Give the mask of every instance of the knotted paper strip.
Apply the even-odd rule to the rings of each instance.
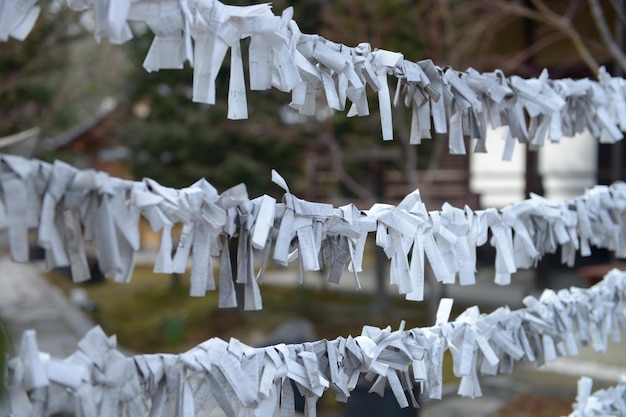
[[[424,138],[431,138],[431,128],[437,133],[447,133],[449,137],[449,153],[466,154],[464,138],[476,139],[475,152],[487,152],[486,133],[488,127],[507,126],[504,159],[510,159],[516,140],[537,149],[547,141],[559,142],[563,136],[571,137],[586,130],[601,143],[613,143],[621,139],[626,128],[626,83],[623,78],[612,77],[601,68],[597,80],[550,79],[545,69],[538,78],[524,79],[517,76],[506,77],[501,70],[483,73],[470,69],[463,71],[438,67],[430,59],[411,63],[402,53],[378,49],[365,42],[353,47],[339,44],[315,34],[303,34],[294,20],[292,7],[285,9],[281,16],[274,15],[269,4],[246,6],[230,6],[215,0],[115,0],[68,0],[68,5],[79,12],[89,8],[94,13],[96,41],[107,36],[112,43],[123,43],[132,37],[129,21],[141,21],[151,29],[155,36],[143,64],[147,71],[182,68],[186,60],[193,68],[193,101],[215,105],[217,75],[230,48],[230,69],[227,118],[244,120],[248,114],[241,46],[241,40],[249,38],[250,90],[266,90],[272,88],[293,94],[290,106],[306,116],[315,114],[317,91],[324,91],[328,107],[334,112],[348,108],[347,117],[369,115],[366,86],[377,92],[383,140],[393,139],[392,105],[401,103],[412,109],[410,143],[417,144]],[[0,42],[9,38],[24,39],[34,24],[40,10],[36,0],[19,0],[0,4]],[[394,93],[387,82],[390,75],[397,79]]]
[[[582,377],[578,382],[578,392],[575,403],[573,405],[573,412],[569,414],[569,417],[589,417],[612,416],[626,416],[626,375],[623,375],[618,385],[596,391],[592,393],[592,380],[587,377]]]
[[[488,315],[472,306],[452,322],[448,318],[452,300],[443,302],[437,315],[437,323],[431,327],[404,330],[404,323],[395,331],[365,325],[360,336],[297,344],[253,348],[233,339],[227,342],[217,338],[210,339],[182,354],[156,354],[127,357],[117,350],[115,338],[107,338],[100,327],[95,327],[79,342],[77,352],[64,359],[54,358],[38,349],[34,331],[25,331],[18,357],[10,360],[4,383],[8,390],[10,415],[48,415],[64,410],[80,415],[119,416],[167,416],[192,417],[219,407],[229,416],[244,415],[266,416],[293,415],[293,382],[306,399],[307,415],[315,415],[315,403],[327,389],[332,389],[339,401],[346,402],[362,376],[371,382],[370,391],[383,396],[387,382],[400,407],[417,406],[415,390],[425,398],[441,398],[443,355],[447,349],[452,353],[454,374],[461,379],[458,394],[469,397],[482,396],[478,376],[512,372],[515,362],[543,362],[557,357],[576,354],[579,346],[590,344],[598,351],[605,351],[608,340],[617,338],[626,328],[624,301],[626,294],[626,272],[611,270],[601,282],[588,289],[546,290],[540,298],[528,297],[524,300],[526,307],[518,310],[501,307]],[[614,415],[606,411],[624,408],[623,388],[589,395],[591,386],[583,381],[574,416]]]
[[[118,282],[127,282],[131,279],[135,254],[140,248],[138,222],[145,218],[155,232],[161,232],[161,242],[154,267],[157,273],[184,273],[191,259],[191,296],[201,296],[217,288],[213,267],[219,264],[219,298],[223,307],[236,307],[233,279],[245,286],[245,309],[262,309],[260,286],[269,259],[284,267],[297,260],[302,284],[304,271],[328,270],[327,281],[338,284],[346,268],[354,274],[356,289],[362,288],[359,276],[367,238],[371,232],[390,261],[390,281],[406,299],[422,301],[424,292],[424,267],[429,263],[437,281],[447,284],[473,285],[475,281],[476,248],[488,243],[496,248],[495,283],[507,286],[517,269],[534,267],[545,253],[555,253],[560,247],[562,262],[573,266],[577,251],[583,256],[591,255],[591,246],[607,248],[622,258],[626,253],[626,183],[590,188],[585,194],[561,203],[554,203],[537,195],[499,210],[494,208],[478,210],[456,208],[446,203],[441,210],[427,211],[417,190],[406,196],[397,206],[377,202],[368,210],[360,210],[351,204],[337,208],[329,204],[305,201],[292,194],[284,178],[273,170],[271,179],[286,193],[280,202],[267,195],[250,199],[243,183],[221,193],[204,179],[180,190],[163,186],[148,178],[140,182],[119,179],[91,170],[80,170],[58,161],[53,164],[0,154],[0,229],[10,247],[13,261],[28,262],[28,231],[35,228],[39,244],[45,248],[48,267],[70,266],[75,282],[89,279],[85,242],[91,242],[97,249],[98,263],[106,276]],[[237,238],[237,268],[233,271],[229,262],[229,242]],[[171,230],[177,224],[184,225],[177,247],[173,248]]]

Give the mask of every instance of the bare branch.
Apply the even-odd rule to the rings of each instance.
[[[572,20],[580,4],[580,0],[571,0],[565,12],[564,17],[569,20]]]
[[[449,2],[446,0],[439,0],[437,3],[443,26],[443,35],[446,51],[446,58],[449,64],[455,67],[459,65],[459,58],[458,49],[454,47],[457,37],[456,35],[455,24],[453,20]]]
[[[434,140],[434,146],[431,154],[429,160],[428,166],[426,172],[424,176],[424,184],[422,185],[428,186],[432,185],[440,164],[441,159],[444,152],[445,146],[448,141],[443,137],[446,137],[442,135],[439,137],[435,136],[432,140]]]
[[[579,55],[590,69],[597,74],[599,70],[599,64],[583,40],[580,34],[574,27],[570,19],[559,15],[547,7],[543,1],[539,0],[532,0],[533,4],[537,10],[533,10],[516,3],[509,2],[504,0],[493,0],[488,3],[518,16],[525,17],[544,23],[560,31],[566,35],[572,43]]]
[[[561,32],[555,32],[548,35],[543,36],[528,47],[520,51],[511,58],[505,61],[502,65],[502,69],[517,68],[525,62],[529,57],[538,53],[545,48],[553,44],[566,38],[566,35]]]
[[[547,17],[536,11],[517,3],[506,1],[508,0],[484,0],[484,3],[488,6],[486,7],[494,6],[501,10],[505,11],[511,14],[521,17],[525,17],[530,19],[548,24],[550,23]]]
[[[597,74],[599,70],[599,65],[597,61],[593,56],[582,39],[581,35],[574,27],[571,20],[564,16],[561,16],[549,9],[542,0],[532,0],[533,4],[546,18],[551,25],[565,33],[570,39],[578,53],[588,66]]]
[[[614,39],[611,34],[601,6],[597,0],[588,0],[588,2],[595,25],[601,36],[611,55],[622,69],[622,70],[626,71],[626,56]]]
[[[497,36],[498,31],[510,23],[510,19],[507,19],[505,14],[500,12],[493,12],[483,18],[484,25],[468,25],[467,29],[463,31],[464,35],[457,42],[457,46],[462,54],[468,54],[472,61],[471,66],[480,66],[476,69],[487,68],[490,66],[484,66],[485,55],[481,51],[489,50]],[[491,30],[487,31],[483,29],[488,26]]]
[[[407,126],[409,125],[406,119],[406,108],[402,105],[393,108],[393,116],[397,123],[394,123],[397,136],[403,148],[402,156],[404,164],[403,168],[405,179],[408,185],[411,190],[418,188],[417,169],[417,147],[410,144],[410,132]]]
[[[320,137],[326,145],[329,152],[329,157],[332,171],[335,178],[362,201],[373,202],[377,200],[375,195],[368,189],[360,184],[344,170],[343,152],[342,147],[338,144],[330,119],[325,123],[326,127],[320,136]]]
[[[620,5],[617,2],[617,0],[610,0],[610,2],[616,14],[622,23],[626,25],[626,16]]]
[[[532,3],[537,10],[548,19],[554,21],[554,22],[564,20],[567,18],[563,17],[554,12],[541,0],[531,0]]]

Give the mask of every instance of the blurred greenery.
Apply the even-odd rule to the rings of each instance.
[[[250,119],[235,121],[226,120],[229,67],[228,54],[217,81],[217,104],[212,106],[191,102],[192,69],[146,72],[141,65],[154,35],[138,26],[133,40],[122,46],[109,45],[105,40],[97,46],[89,30],[89,18],[68,10],[62,0],[41,1],[43,10],[33,33],[23,42],[11,40],[0,47],[0,137],[39,125],[45,137],[54,137],[93,115],[105,99],[113,99],[119,108],[113,129],[105,135],[130,150],[127,162],[136,178],[148,176],[168,186],[184,187],[204,176],[220,190],[245,182],[251,196],[280,191],[270,185],[270,172],[273,167],[285,176],[293,192],[307,198],[317,198],[311,187],[325,175],[324,199],[337,196],[360,197],[335,175],[333,144],[340,150],[339,163],[346,173],[374,194],[378,173],[387,168],[423,169],[428,165],[433,141],[426,141],[419,147],[405,147],[410,117],[401,107],[394,113],[397,141],[381,142],[376,95],[370,91],[371,117],[347,118],[344,111],[329,117],[321,112],[315,117],[287,119],[290,96],[276,90],[247,93]],[[424,305],[393,299],[393,306],[384,317],[369,317],[372,295],[308,289],[262,286],[264,310],[257,312],[218,309],[215,291],[202,298],[189,298],[187,275],[175,286],[169,276],[153,275],[148,268],[139,267],[130,285],[82,285],[99,307],[91,315],[110,334],[117,334],[122,346],[141,352],[179,352],[211,337],[235,337],[253,345],[273,327],[293,317],[305,317],[313,322],[320,339],[360,333],[363,323],[395,326],[404,318],[411,327],[427,324]],[[487,11],[489,2],[381,0],[277,0],[272,3],[275,14],[293,4],[296,20],[304,33],[318,33],[328,39],[353,46],[366,41],[379,48],[400,51],[413,61],[431,57],[438,65],[489,70],[499,67],[513,74],[523,63],[526,77],[537,72],[523,47],[531,50],[521,19]],[[568,68],[579,58],[559,40],[551,43],[553,53],[542,54]],[[50,274],[49,278],[68,292],[75,287],[66,277]],[[0,325],[0,352],[10,346]],[[545,28],[538,31],[537,42],[547,40]],[[237,0],[226,3],[243,6],[251,1]],[[242,41],[245,66],[248,40]],[[576,13],[586,20],[589,16],[579,7]],[[320,92],[319,107],[324,107],[325,96]],[[443,370],[451,371],[449,354]],[[39,152],[49,159],[56,155]]]
[[[312,168],[330,172],[328,140],[337,141],[346,156],[341,162],[348,173],[360,179],[361,185],[367,188],[373,179],[369,163],[358,156],[364,149],[372,149],[373,160],[379,159],[382,152],[394,151],[396,157],[384,159],[385,166],[399,166],[403,153],[398,143],[382,143],[375,93],[371,92],[371,117],[347,118],[344,111],[328,119],[322,114],[312,117],[295,118],[295,123],[280,115],[291,111],[287,106],[291,96],[273,89],[266,92],[250,91],[247,96],[250,116],[247,120],[230,121],[226,119],[229,59],[227,55],[217,81],[217,99],[214,107],[191,102],[192,68],[146,73],[140,65],[152,40],[152,33],[147,33],[126,44],[129,60],[135,64],[127,77],[124,92],[129,108],[127,117],[116,131],[117,136],[132,149],[132,168],[137,179],[146,176],[171,186],[183,187],[203,176],[222,190],[243,181],[252,196],[273,192],[269,180],[272,167],[285,176],[293,192],[314,198],[309,189],[313,180],[308,172],[307,158],[312,153],[321,155],[321,164]],[[342,6],[332,2],[296,1],[294,5],[295,18],[304,33],[319,33],[329,39],[355,45],[374,36],[373,45],[402,51],[415,58],[423,55],[422,44],[412,31],[424,7],[402,1],[348,2]],[[333,194],[355,196],[341,185],[336,183],[332,190]],[[289,3],[284,1],[275,1],[273,11],[278,15]],[[348,7],[352,3],[369,13],[355,16]],[[247,40],[242,40],[243,63],[247,74]],[[325,98],[321,92],[317,107],[325,108]],[[229,4],[250,4],[244,0]],[[338,183],[339,179],[331,176],[330,181]],[[381,22],[380,13],[387,17]]]
[[[279,286],[262,284],[263,310],[244,312],[239,309],[218,309],[218,291],[209,291],[204,298],[189,297],[189,278],[188,273],[173,281],[169,275],[152,273],[151,267],[137,266],[130,284],[120,284],[107,281],[97,284],[89,283],[75,284],[65,275],[54,272],[46,273],[46,277],[69,294],[74,288],[84,288],[97,307],[91,314],[92,318],[101,325],[108,334],[116,334],[121,346],[141,353],[166,352],[182,352],[214,336],[227,340],[232,336],[248,344],[257,345],[276,327],[287,320],[295,318],[305,318],[311,321],[319,338],[333,339],[339,336],[358,335],[364,323],[381,327],[391,326],[395,329],[404,319],[408,328],[427,325],[426,308],[422,303],[410,302],[398,297],[393,298],[393,309],[383,316],[373,316],[371,309],[373,294],[362,292],[342,292],[333,288],[319,289],[296,284],[297,271],[293,275],[293,285]]]
[[[249,93],[248,100],[251,115],[250,119],[235,121],[226,119],[227,82],[223,79],[228,73],[228,68],[224,68],[218,80],[218,97],[216,106],[194,103],[189,99],[192,86],[192,69],[186,68],[181,71],[161,71],[146,75],[139,66],[135,71],[132,86],[127,91],[134,106],[144,106],[150,112],[144,118],[134,117],[129,113],[127,122],[117,130],[120,141],[130,146],[133,171],[137,178],[150,177],[169,186],[178,187],[187,186],[203,176],[221,191],[242,182],[246,184],[252,197],[268,191],[270,174],[272,167],[283,173],[299,172],[300,168],[301,154],[305,147],[304,139],[293,129],[278,122],[279,103],[286,101],[285,96],[278,100],[274,97],[282,93],[273,91],[265,94]],[[136,57],[142,56],[147,51],[140,41],[132,46],[137,48]]]
[[[0,49],[0,109],[3,115],[0,119],[0,136],[12,134],[36,126],[42,127],[44,137],[52,137],[91,116],[98,107],[103,98],[113,95],[120,85],[120,81],[125,75],[124,60],[125,54],[120,48],[105,44],[94,47],[95,41],[77,14],[58,1],[41,1],[42,12],[31,34],[23,42],[10,38]]]
[[[400,106],[394,112],[397,141],[380,141],[380,126],[375,93],[370,91],[371,117],[346,118],[343,111],[329,118],[322,112],[314,117],[288,119],[290,95],[274,90],[248,93],[250,119],[230,122],[226,118],[229,59],[227,55],[217,82],[217,104],[212,106],[191,102],[192,72],[190,68],[147,73],[141,65],[152,41],[153,34],[142,25],[134,25],[136,37],[124,45],[96,44],[89,29],[93,24],[88,15],[70,11],[61,0],[42,1],[43,10],[32,34],[23,42],[11,40],[0,48],[0,109],[4,112],[0,124],[0,135],[9,134],[37,125],[43,127],[43,137],[53,137],[91,116],[105,99],[114,99],[119,109],[113,130],[106,133],[108,138],[129,150],[126,161],[137,179],[147,175],[168,186],[184,187],[204,176],[221,190],[243,182],[247,185],[251,196],[278,191],[269,184],[270,172],[273,167],[285,176],[293,192],[306,198],[331,200],[339,196],[364,200],[376,194],[375,186],[381,171],[390,168],[404,171],[408,177],[415,168],[424,169],[428,166],[433,141],[425,141],[420,147],[408,146],[409,114]],[[294,6],[294,18],[304,33],[317,33],[330,40],[352,46],[368,41],[373,47],[399,51],[415,62],[428,56],[441,66],[450,65],[460,70],[471,66],[479,70],[490,70],[495,67],[514,68],[524,62],[526,72],[533,62],[525,57],[542,49],[530,47],[520,15],[502,3],[445,1],[440,2],[396,0],[291,1],[277,0],[272,5],[275,14],[279,14],[288,6]],[[564,53],[573,51],[563,46],[567,41],[556,37],[550,45]],[[244,67],[247,73],[247,40],[243,40]],[[340,171],[362,187],[360,191],[340,175]],[[227,4],[246,5],[251,1],[231,0]],[[574,18],[588,17],[577,7]],[[50,159],[56,155],[40,151],[39,156]],[[591,36],[587,24],[579,29],[587,36]],[[320,92],[319,108],[324,108],[325,96]],[[546,30],[539,27],[537,38]]]
[[[141,66],[154,35],[143,25],[134,25],[135,38],[121,46],[109,45],[106,40],[97,46],[88,28],[93,25],[88,15],[71,11],[57,0],[42,3],[44,8],[33,32],[24,42],[8,41],[0,51],[0,107],[5,115],[0,122],[0,135],[13,133],[36,124],[43,128],[43,137],[53,137],[93,115],[105,99],[112,99],[118,107],[113,128],[104,133],[109,141],[130,150],[122,159],[136,178],[151,177],[168,186],[184,187],[204,176],[221,191],[243,181],[252,197],[265,193],[280,193],[269,183],[271,168],[277,169],[287,180],[293,192],[306,198],[331,200],[338,196],[362,201],[380,198],[376,183],[385,169],[403,170],[409,177],[412,170],[427,168],[434,141],[425,141],[420,147],[408,146],[409,113],[400,105],[394,112],[396,141],[382,142],[376,94],[369,90],[370,117],[347,118],[344,111],[328,117],[323,91],[318,96],[319,113],[313,117],[297,117],[289,108],[290,95],[273,89],[265,92],[248,91],[249,120],[226,120],[229,70],[228,53],[217,80],[217,103],[212,106],[191,102],[193,72],[187,63],[183,70],[163,70],[149,74]],[[475,27],[477,17],[486,16],[478,5],[452,1],[437,3],[400,0],[293,1],[277,0],[272,5],[275,14],[279,14],[288,6],[294,6],[294,18],[304,33],[317,33],[330,40],[352,46],[368,41],[372,47],[400,51],[412,61],[432,56],[438,64],[461,66],[480,64],[473,57],[484,55],[489,42],[465,42],[463,35],[467,27]],[[244,70],[247,74],[247,38],[242,43]],[[47,159],[69,156],[40,151],[38,156]],[[251,1],[238,0],[227,3],[246,6]]]

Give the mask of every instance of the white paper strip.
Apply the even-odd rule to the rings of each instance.
[[[586,343],[585,328],[607,328],[597,332],[595,348],[601,350],[611,334],[626,329],[626,316],[622,301],[626,295],[626,272],[612,270],[599,284],[586,290],[576,289],[554,292],[547,289],[539,300],[532,298],[525,299],[527,307],[516,311],[503,307],[490,314],[481,314],[477,307],[469,308],[453,321],[448,321],[451,302],[443,302],[435,326],[405,330],[404,323],[395,331],[365,325],[360,336],[298,344],[251,348],[234,339],[227,342],[213,338],[179,355],[169,354],[139,355],[128,358],[116,350],[114,339],[106,337],[100,328],[94,328],[79,342],[77,352],[63,361],[38,351],[34,331],[24,333],[19,356],[9,362],[11,379],[8,385],[11,415],[23,415],[33,409],[47,416],[57,407],[67,410],[105,410],[108,417],[118,415],[118,410],[132,410],[140,415],[161,415],[192,416],[195,410],[219,407],[228,415],[236,415],[236,411],[245,409],[256,416],[261,410],[270,415],[293,413],[293,394],[290,383],[294,381],[307,400],[308,413],[312,413],[317,400],[328,387],[337,391],[338,399],[347,400],[361,374],[373,382],[370,391],[382,394],[388,381],[400,406],[405,407],[416,401],[410,390],[415,382],[422,385],[424,398],[441,398],[442,353],[448,348],[452,353],[454,373],[461,378],[458,395],[480,397],[479,372],[491,375],[508,372],[515,361],[543,361],[569,353],[558,347],[562,334],[572,334],[571,343],[577,346]],[[573,416],[614,415],[611,411],[623,409],[623,387],[591,394],[590,380],[581,380]],[[70,387],[78,398],[60,395]],[[483,355],[482,366],[478,369],[478,354]]]
[[[399,79],[393,103],[401,102],[414,107],[411,123],[411,144],[430,137],[431,118],[435,133],[450,133],[450,153],[465,153],[464,137],[478,138],[475,152],[485,152],[489,146],[485,141],[488,122],[493,127],[508,126],[511,136],[506,141],[503,159],[510,159],[516,139],[538,149],[547,140],[558,143],[563,135],[572,136],[586,129],[601,143],[614,143],[622,138],[626,125],[626,92],[624,79],[610,76],[603,67],[598,74],[599,80],[551,80],[545,69],[538,78],[505,77],[501,70],[483,74],[471,69],[464,72],[438,67],[430,59],[415,63],[406,60],[401,53],[376,48],[365,42],[352,48],[315,35],[302,34],[293,18],[293,8],[286,8],[280,17],[273,15],[268,4],[248,6],[228,6],[218,1],[164,1],[155,4],[153,0],[72,1],[68,4],[76,10],[92,9],[96,21],[95,35],[97,40],[107,36],[112,43],[122,43],[132,37],[128,20],[144,21],[155,35],[143,65],[149,72],[165,68],[182,68],[185,59],[194,63],[193,101],[214,104],[216,100],[215,80],[229,48],[231,58],[228,103],[228,119],[242,119],[248,116],[240,39],[249,38],[250,90],[265,90],[273,87],[292,94],[291,106],[306,115],[315,115],[316,93],[324,89],[328,105],[333,110],[344,110],[346,98],[353,102],[346,116],[369,114],[365,85],[369,85],[378,95],[383,140],[393,139],[392,104],[387,78],[389,74]],[[0,3],[0,42],[10,38],[25,39],[40,11],[35,0]]]
[[[0,231],[5,229],[14,261],[28,261],[28,230],[35,228],[40,242],[47,246],[50,265],[69,265],[78,281],[89,277],[82,240],[91,241],[96,247],[100,266],[108,278],[127,283],[133,270],[135,252],[139,250],[139,219],[144,217],[156,232],[161,232],[161,244],[153,270],[163,273],[184,273],[191,253],[192,294],[199,297],[216,288],[213,272],[214,257],[220,257],[221,306],[232,306],[234,293],[230,283],[233,273],[223,255],[228,238],[238,239],[238,281],[247,285],[249,307],[259,309],[261,304],[259,288],[270,252],[275,263],[285,266],[297,259],[303,270],[319,270],[324,266],[329,268],[331,282],[338,282],[346,263],[355,276],[356,289],[360,288],[359,276],[368,234],[376,231],[376,243],[391,261],[390,280],[407,299],[422,300],[425,262],[429,262],[437,281],[447,284],[460,283],[465,286],[475,284],[476,248],[485,244],[491,231],[491,244],[496,247],[496,283],[507,286],[517,269],[533,267],[543,255],[561,248],[563,262],[571,265],[578,250],[584,256],[590,255],[592,245],[606,248],[621,256],[626,253],[626,185],[621,183],[589,189],[584,195],[556,204],[537,195],[499,210],[491,208],[484,210],[458,209],[446,203],[441,211],[427,211],[416,189],[397,206],[379,203],[362,212],[352,205],[336,208],[331,205],[302,200],[290,193],[286,181],[274,171],[271,179],[286,192],[281,203],[266,195],[250,200],[243,184],[220,193],[204,179],[182,190],[165,187],[150,179],[139,182],[122,180],[90,170],[81,171],[60,162],[50,165],[38,161],[0,154],[0,159],[5,162],[0,182],[3,203],[0,207]],[[183,230],[175,253],[172,257],[172,228],[183,223]],[[255,258],[261,262],[261,268],[256,272]],[[35,187],[35,181],[46,186]],[[22,192],[25,187],[33,193]]]

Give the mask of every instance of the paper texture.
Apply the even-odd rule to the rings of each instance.
[[[133,37],[128,21],[144,22],[155,35],[142,65],[148,71],[182,68],[186,60],[193,66],[193,101],[214,105],[217,100],[215,82],[226,55],[230,52],[230,68],[227,117],[231,119],[248,118],[246,82],[243,70],[241,40],[249,39],[249,90],[266,90],[272,88],[291,93],[292,100],[289,105],[304,115],[314,115],[318,104],[317,93],[324,92],[326,104],[333,112],[348,109],[346,117],[369,115],[366,87],[377,93],[382,140],[393,140],[392,106],[402,104],[412,108],[410,143],[417,144],[430,137],[431,126],[436,133],[448,133],[450,154],[466,154],[466,139],[475,139],[474,152],[488,152],[487,128],[508,127],[503,159],[510,160],[516,142],[528,143],[531,149],[539,149],[546,141],[559,142],[563,136],[572,137],[586,129],[601,143],[613,143],[622,139],[626,124],[626,98],[623,78],[611,77],[604,68],[599,69],[598,80],[550,79],[546,69],[537,78],[506,77],[501,70],[481,73],[471,68],[465,71],[438,67],[430,60],[414,62],[405,59],[402,53],[379,49],[365,41],[352,48],[314,34],[303,34],[293,19],[293,8],[287,7],[280,16],[273,14],[268,4],[248,6],[228,6],[219,1],[71,0],[67,5],[76,10],[91,9],[95,18],[95,37],[98,42],[105,37],[112,43],[122,43]],[[0,2],[0,42],[11,37],[22,41],[31,30],[40,12],[35,0]],[[389,86],[389,76],[395,77],[395,92]]]
[[[626,185],[619,183],[591,188],[582,195],[560,203],[554,203],[537,195],[499,210],[492,208],[477,210],[455,208],[446,202],[440,210],[427,211],[417,190],[406,196],[397,206],[378,202],[366,211],[351,205],[339,207],[301,199],[291,193],[286,180],[273,170],[271,180],[286,192],[280,202],[267,195],[250,199],[243,183],[220,193],[204,179],[180,190],[163,186],[148,178],[140,182],[117,179],[93,170],[79,170],[59,161],[51,165],[14,156],[0,155],[4,168],[0,181],[0,230],[8,241],[13,261],[28,262],[28,234],[32,229],[46,252],[47,267],[69,266],[75,282],[89,279],[85,242],[96,247],[99,264],[106,276],[118,282],[128,282],[132,276],[135,254],[139,249],[139,220],[144,217],[154,231],[162,235],[153,271],[160,273],[182,273],[191,268],[191,296],[202,296],[219,287],[221,307],[234,306],[234,294],[227,242],[234,238],[237,243],[237,281],[245,285],[247,309],[262,309],[261,286],[264,272],[270,260],[285,267],[296,260],[302,272],[328,270],[328,282],[338,283],[346,267],[354,275],[355,289],[361,289],[360,276],[367,238],[372,235],[390,261],[390,281],[406,299],[420,301],[424,295],[424,271],[428,262],[437,281],[446,284],[474,285],[477,248],[488,243],[496,248],[495,284],[508,285],[517,269],[534,267],[543,255],[561,249],[561,261],[571,266],[577,253],[588,257],[593,246],[607,248],[622,257],[626,251]],[[173,242],[172,229],[182,223],[182,232],[177,242]],[[214,276],[214,266],[219,266],[219,274]]]
[[[450,349],[454,374],[461,379],[458,392],[460,396],[477,397],[482,395],[478,376],[510,372],[515,361],[542,362],[573,353],[561,348],[559,341],[568,333],[572,346],[582,346],[591,336],[595,350],[602,350],[611,335],[626,328],[626,318],[622,301],[626,295],[626,273],[614,269],[598,284],[591,288],[554,291],[546,290],[539,299],[530,296],[524,300],[526,307],[515,311],[502,307],[489,314],[480,313],[477,307],[471,307],[449,322],[450,301],[443,301],[434,327],[406,329],[403,321],[397,330],[364,326],[359,336],[289,345],[282,344],[255,349],[232,338],[228,343],[214,337],[181,354],[156,354],[127,357],[116,349],[115,339],[107,337],[99,327],[92,329],[78,344],[76,352],[66,359],[54,358],[38,350],[34,331],[24,332],[18,356],[9,361],[8,395],[11,399],[9,406],[11,415],[21,415],[36,410],[42,415],[48,415],[58,409],[109,416],[125,415],[121,410],[142,416],[169,415],[191,417],[201,409],[206,411],[220,407],[227,416],[243,412],[253,415],[294,415],[292,381],[305,397],[308,413],[314,412],[316,402],[327,389],[332,389],[340,402],[348,399],[360,376],[372,381],[370,392],[382,394],[387,383],[401,408],[417,402],[411,390],[414,384],[421,386],[422,398],[441,398],[443,352]],[[623,384],[591,394],[591,380],[582,379],[579,384],[579,392],[572,416],[610,415],[623,411]],[[69,388],[76,396],[66,395]]]

